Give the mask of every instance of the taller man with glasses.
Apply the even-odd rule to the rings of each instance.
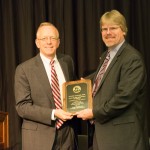
[[[125,39],[127,32],[126,20],[122,14],[116,10],[114,10],[105,13],[100,20],[100,28],[103,41],[108,49],[104,52],[101,57],[99,66],[97,70],[91,77],[93,84],[93,109],[86,109],[77,113],[76,113],[78,118],[82,118],[84,120],[90,120],[90,124],[95,128],[93,139],[93,150],[148,150],[148,133],[146,119],[146,114],[147,92],[146,88],[147,78],[146,71],[143,58],[138,50],[131,46]],[[107,50],[109,52],[109,58],[108,56]]]

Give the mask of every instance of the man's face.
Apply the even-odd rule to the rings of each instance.
[[[101,28],[101,32],[103,41],[108,48],[114,47],[115,46],[119,44],[124,40],[125,32],[123,32],[121,28],[119,27],[121,26],[108,24],[103,24]]]
[[[59,47],[60,41],[58,35],[58,33],[55,27],[51,26],[44,26],[40,27],[37,34],[36,45],[39,49],[41,53],[45,56],[50,59],[54,58],[54,57],[56,53],[57,48]]]

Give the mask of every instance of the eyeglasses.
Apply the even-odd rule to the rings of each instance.
[[[49,37],[38,38],[38,40],[40,40],[44,42],[47,42],[48,40],[53,41],[55,41],[59,39],[59,38],[51,36]]]
[[[101,28],[101,32],[105,33],[109,31],[109,32],[113,32],[117,30],[117,29],[121,27],[117,26],[115,27],[111,27],[105,28]]]

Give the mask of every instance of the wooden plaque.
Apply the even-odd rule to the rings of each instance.
[[[91,80],[87,79],[82,79],[84,80],[79,80],[75,81],[65,82],[63,85],[63,110],[68,111],[66,112],[70,112],[74,114],[74,113],[82,110],[88,108],[92,108],[92,93],[91,84]]]

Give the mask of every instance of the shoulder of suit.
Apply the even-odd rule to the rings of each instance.
[[[58,60],[63,59],[71,59],[73,58],[69,55],[60,53],[55,54],[57,55],[57,58]]]
[[[40,55],[38,53],[37,55],[19,64],[18,66],[30,65],[33,64],[38,61],[41,61]]]

